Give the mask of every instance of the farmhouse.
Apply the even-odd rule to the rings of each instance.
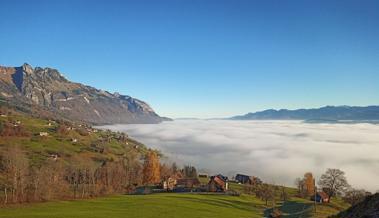
[[[174,177],[169,177],[169,178],[164,181],[163,181],[162,185],[163,189],[167,190],[168,191],[172,191],[175,187],[177,184],[177,179]]]
[[[258,177],[245,175],[241,174],[237,174],[235,178],[236,182],[243,184],[258,185],[262,183],[262,182]]]
[[[228,178],[224,176],[220,175],[218,175],[210,177],[210,179],[208,183],[208,188],[209,192],[224,192],[228,190]]]
[[[315,201],[319,203],[328,203],[329,201],[329,197],[327,193],[326,195],[326,193],[322,191],[323,192],[317,192],[316,196],[312,196],[311,199],[313,201]]]
[[[241,174],[237,174],[235,178],[235,179],[237,182],[242,184],[249,183],[250,179],[250,176]]]

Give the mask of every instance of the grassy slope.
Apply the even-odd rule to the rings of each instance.
[[[269,214],[270,210],[265,207],[264,202],[252,196],[244,195],[239,197],[220,195],[194,194],[179,194],[168,193],[164,194],[142,195],[123,195],[90,200],[68,201],[64,201],[34,204],[22,206],[14,206],[0,209],[0,218],[62,218],[66,217],[75,218],[98,218],[109,217],[116,218],[120,217],[141,218],[149,218],[158,217],[177,218],[188,217],[197,218],[206,217],[210,218],[215,217],[219,218],[236,217],[240,218],[249,217],[262,217]],[[316,215],[313,211],[313,203],[307,200],[297,198],[293,198],[281,205],[281,210],[285,213],[283,217],[327,217],[337,212],[336,207],[341,203],[338,202],[327,205],[318,205]]]
[[[59,135],[55,130],[58,124],[51,122],[51,127],[48,120],[39,119],[18,113],[13,112],[12,115],[5,117],[0,117],[0,122],[4,122],[10,119],[14,121],[21,121],[21,125],[33,134],[29,137],[0,137],[0,150],[7,147],[15,146],[19,146],[26,151],[27,155],[31,161],[30,165],[38,165],[45,164],[49,159],[50,154],[59,154],[59,155],[63,161],[71,161],[80,159],[101,163],[100,160],[106,160],[115,159],[132,149],[138,148],[138,152],[143,153],[146,151],[146,147],[143,145],[129,138],[126,143],[118,141],[114,138],[114,133],[108,133],[105,131],[92,132],[87,135],[80,135],[77,130],[70,130],[67,135]],[[91,144],[99,145],[105,149],[103,153],[97,152],[90,147]],[[38,136],[39,132],[47,132],[49,135],[45,137]],[[106,139],[107,137],[111,137],[111,141],[99,142],[103,139]],[[77,144],[72,142],[74,138],[78,140]],[[78,129],[82,127],[74,126]]]
[[[100,198],[92,200],[78,201],[54,202],[31,205],[16,209],[12,208],[0,209],[0,218],[63,218],[67,217],[74,218],[99,218],[108,217],[117,218],[121,217],[140,218],[153,218],[157,217],[178,218],[186,217],[199,218],[207,217],[210,218],[215,217],[219,218],[236,217],[242,218],[247,217],[262,217],[263,206],[262,202],[251,197],[245,196],[237,197],[218,195],[180,194],[156,194],[152,195],[131,195],[117,196],[106,198]]]
[[[291,199],[285,202],[280,202],[277,207],[279,207],[285,217],[308,217],[325,218],[331,215],[335,215],[340,211],[350,206],[340,200],[342,199],[334,199],[331,203],[325,204],[316,204],[316,213],[315,211],[313,202],[309,200],[295,197],[291,197]],[[270,209],[265,211],[265,214],[267,214],[271,211]]]

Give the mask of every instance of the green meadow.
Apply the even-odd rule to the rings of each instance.
[[[155,218],[159,217],[172,218],[182,218],[186,217],[197,218],[225,218],[232,217],[245,218],[264,217],[269,215],[271,206],[266,207],[264,202],[250,195],[232,196],[208,194],[181,194],[165,193],[163,194],[141,195],[121,195],[88,200],[62,201],[9,206],[10,207],[0,209],[0,218]],[[318,205],[316,214],[314,211],[313,205],[311,201],[293,197],[288,201],[284,202],[280,202],[276,205],[284,212],[283,217],[327,217],[348,206],[337,200],[332,204]]]
[[[40,203],[0,209],[0,217],[3,218],[94,218],[124,218],[126,217],[145,218],[168,217],[166,218],[186,217],[201,218],[206,217],[210,218],[235,217],[243,218],[262,217],[265,206],[260,201],[248,196],[237,197],[233,196],[215,195],[185,194],[155,194],[151,195],[125,195],[89,200],[67,201]]]

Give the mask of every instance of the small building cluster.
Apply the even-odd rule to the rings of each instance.
[[[178,174],[171,176],[164,180],[159,186],[160,187],[155,190],[159,192],[165,191],[168,192],[224,192],[228,191],[228,177],[224,176],[220,174],[210,177],[206,174],[199,174],[197,178],[182,178],[182,176]],[[208,181],[202,183],[199,178],[203,180],[208,178]]]
[[[202,173],[196,174],[196,178],[183,178],[183,176],[180,172],[164,179],[161,183],[154,186],[148,186],[137,187],[135,194],[144,194],[158,192],[196,192],[203,192],[224,193],[228,192],[233,193],[229,189],[229,182],[233,182],[242,184],[257,185],[262,184],[262,181],[257,177],[244,175],[238,173],[234,179],[230,180],[225,176],[221,174],[210,176],[206,173]]]

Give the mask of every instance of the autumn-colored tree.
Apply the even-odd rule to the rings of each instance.
[[[147,185],[148,184],[155,184],[159,182],[160,182],[160,167],[159,158],[156,152],[149,150],[151,151],[148,151],[145,157],[143,168],[143,184]]]
[[[314,175],[310,172],[308,172],[304,174],[304,178],[303,181],[304,189],[307,195],[310,196],[314,195],[315,189],[315,182],[313,176]]]

